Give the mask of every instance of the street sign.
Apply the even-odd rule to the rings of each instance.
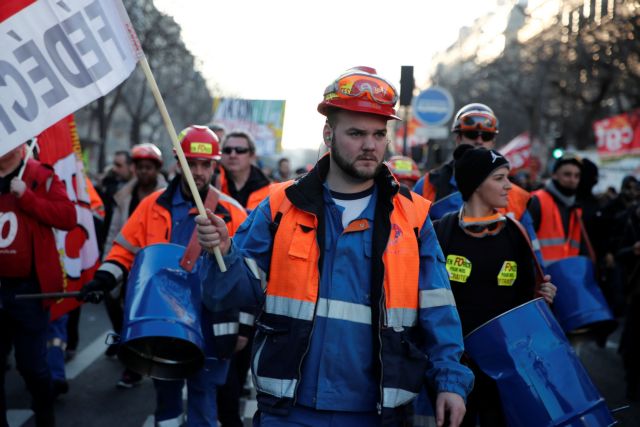
[[[413,107],[413,113],[417,120],[428,126],[437,126],[446,123],[451,117],[453,113],[454,103],[453,99],[449,91],[441,87],[435,86],[423,91],[419,95],[414,98]]]

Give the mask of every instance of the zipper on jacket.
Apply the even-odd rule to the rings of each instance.
[[[387,324],[386,319],[386,311],[384,308],[384,296],[382,296],[378,303],[381,315],[379,321],[382,320],[379,326],[378,336],[379,346],[378,355],[380,366],[380,380],[379,385],[380,401],[377,405],[377,409],[378,415],[382,415],[382,409],[384,401],[383,387],[384,369],[382,355],[382,345],[381,328]]]

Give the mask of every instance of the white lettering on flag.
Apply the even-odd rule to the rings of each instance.
[[[120,0],[39,0],[0,22],[0,114],[0,156],[34,136],[76,110],[109,92],[130,75],[142,53],[137,37]]]

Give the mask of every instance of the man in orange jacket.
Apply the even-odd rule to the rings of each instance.
[[[586,231],[582,225],[582,209],[576,205],[576,193],[581,176],[582,162],[580,158],[570,154],[566,155],[556,160],[553,166],[551,179],[546,183],[544,188],[534,192],[529,209],[537,235],[545,264],[572,256],[585,255],[594,259],[593,252]]]
[[[142,200],[113,242],[113,247],[96,273],[94,279],[83,287],[79,299],[98,303],[103,293],[116,287],[132,267],[136,253],[147,246],[158,243],[174,243],[186,247],[194,234],[196,209],[186,180],[181,173],[173,179],[167,188],[156,191]],[[234,200],[213,187],[210,183],[219,157],[219,143],[214,133],[205,126],[190,126],[180,133],[179,140],[200,195],[206,206],[210,200],[218,199],[213,211],[224,221],[233,233],[247,217],[243,207]],[[220,360],[216,366],[209,366],[187,379],[188,399],[188,425],[207,426],[217,426],[216,387],[224,380],[228,367],[227,360]],[[183,381],[166,381],[154,380],[158,404],[155,414],[157,424],[180,425],[183,419],[182,396]]]

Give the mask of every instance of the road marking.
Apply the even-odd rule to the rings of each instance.
[[[33,411],[25,409],[9,409],[7,412],[7,417],[8,423],[10,427],[20,427],[30,419],[33,415]]]
[[[103,354],[107,347],[105,341],[110,333],[114,333],[110,331],[105,331],[99,335],[94,341],[77,354],[72,360],[66,363],[65,368],[66,376],[67,380],[71,380],[75,378]]]

